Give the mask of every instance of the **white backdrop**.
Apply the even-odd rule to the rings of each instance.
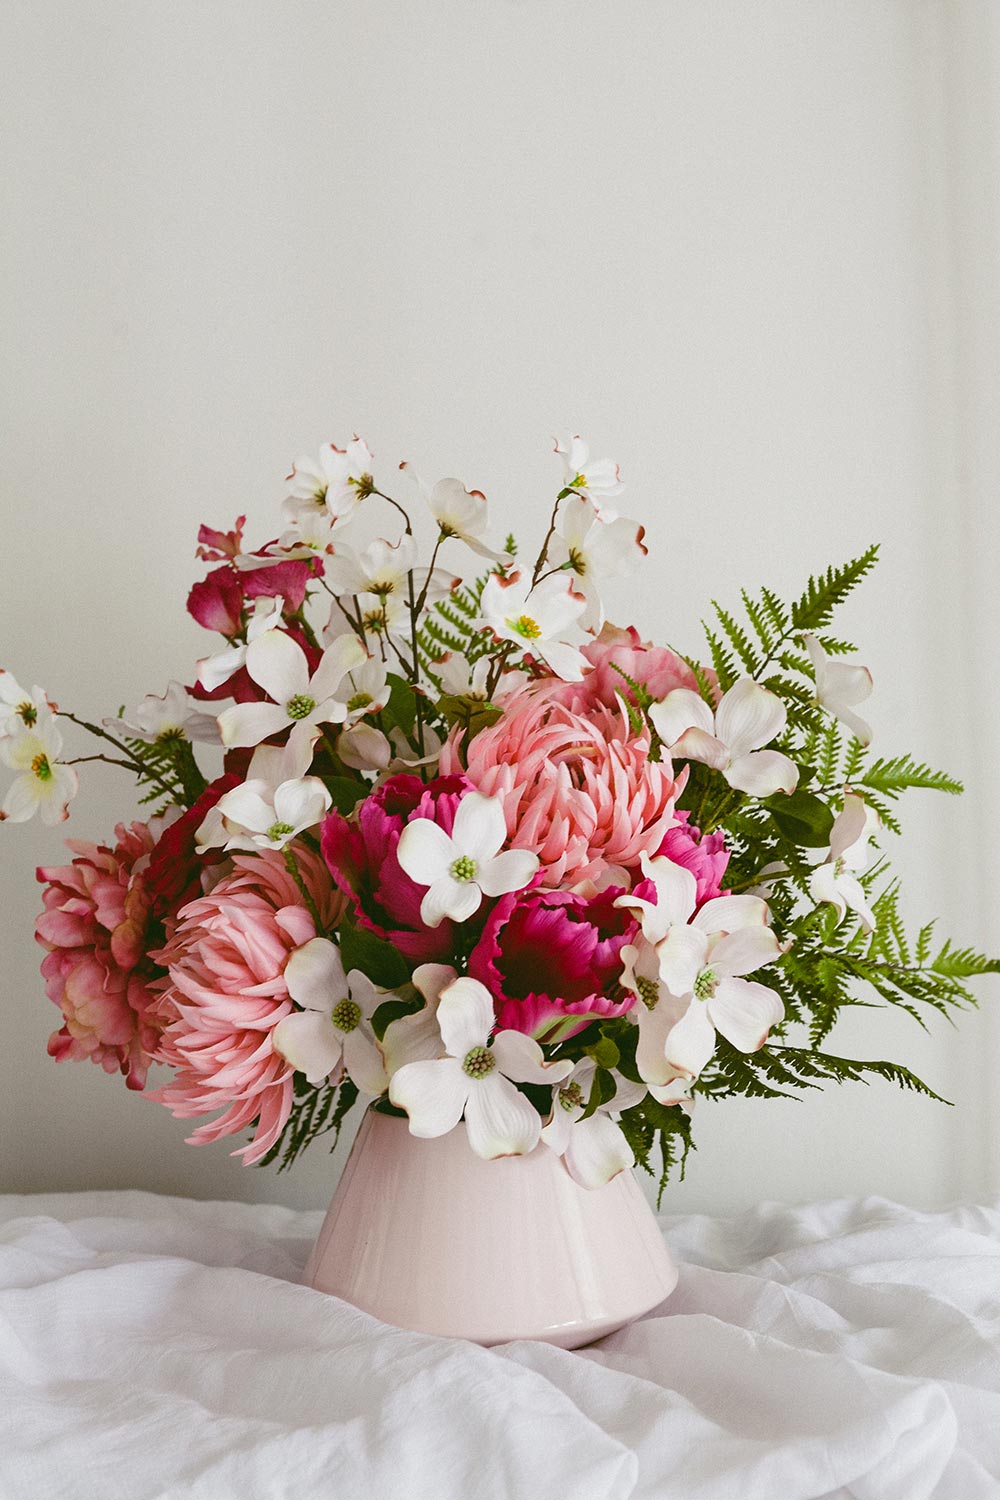
[[[188,673],[207,640],[183,612],[198,521],[226,526],[243,509],[264,538],[291,458],[359,430],[390,472],[400,457],[480,486],[529,547],[557,476],[549,434],[577,429],[623,466],[630,512],[646,522],[652,554],[640,587],[622,586],[613,602],[619,617],[696,650],[706,601],[765,581],[792,593],[808,572],[882,541],[882,567],[843,619],[878,680],[872,716],[882,749],[909,748],[968,780],[963,805],[913,794],[903,864],[914,918],[940,911],[958,940],[996,944],[996,638],[997,348],[997,8],[903,0],[530,1],[196,0],[97,7],[61,0],[13,0],[1,15],[6,391],[0,662],[80,711],[109,712]],[[907,1017],[863,1012],[833,1033],[831,1048],[906,1061],[957,1104],[953,1111],[876,1084],[785,1103],[702,1107],[689,1180],[672,1195],[681,1211],[869,1192],[925,1204],[1000,1190],[997,1111],[998,1024],[987,1005],[954,1033],[942,1022],[926,1037]],[[34,863],[59,859],[61,831],[4,827],[2,1186],[9,1189],[122,1186],[313,1205],[330,1190],[332,1167],[319,1147],[291,1179],[238,1168],[222,1146],[191,1150],[182,1125],[93,1068],[50,1063],[44,1041],[57,1020],[36,972]],[[78,837],[101,837],[131,808],[128,786],[102,767],[87,777],[69,829]]]

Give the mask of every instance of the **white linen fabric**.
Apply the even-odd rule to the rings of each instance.
[[[330,1500],[640,1500],[798,1500],[851,1496],[863,1500],[973,1500],[1000,1495],[1000,1206],[922,1213],[877,1199],[792,1208],[770,1205],[730,1219],[664,1217],[663,1229],[683,1266],[679,1288],[661,1309],[583,1352],[518,1342],[493,1350],[396,1331],[336,1300],[297,1284],[322,1216],[272,1207],[200,1202],[129,1192],[0,1198],[0,1495],[5,1500]]]

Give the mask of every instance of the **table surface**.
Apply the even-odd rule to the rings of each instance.
[[[857,1497],[861,1500],[969,1500],[1000,1496],[1000,1205],[923,1213],[875,1198],[791,1208],[769,1204],[733,1218],[663,1217],[663,1230],[682,1265],[680,1287],[662,1308],[593,1347],[573,1353],[523,1342],[491,1350],[394,1330],[340,1302],[297,1284],[322,1215],[272,1207],[109,1192],[0,1198],[0,1494],[4,1500],[314,1500],[540,1500],[756,1500]]]

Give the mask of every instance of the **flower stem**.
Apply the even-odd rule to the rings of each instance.
[[[286,868],[294,880],[313,919],[316,929],[317,935],[321,935],[323,930],[319,912],[314,899],[307,887],[303,878],[293,849],[288,845],[284,851],[284,860]]]

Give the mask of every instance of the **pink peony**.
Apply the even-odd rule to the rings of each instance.
[[[272,1046],[273,1027],[294,1009],[283,976],[289,953],[317,935],[315,923],[281,853],[268,850],[255,855],[235,857],[233,873],[223,877],[211,892],[186,905],[165,948],[155,955],[170,975],[160,1005],[164,1029],[155,1058],[176,1070],[174,1079],[148,1097],[166,1105],[177,1118],[194,1118],[221,1109],[222,1115],[196,1128],[189,1142],[197,1145],[237,1133],[257,1122],[253,1140],[236,1152],[250,1165],[264,1156],[279,1136],[292,1110],[294,1070]],[[321,859],[300,845],[295,850],[302,879],[318,911],[322,932],[330,931],[342,917],[343,904]]]
[[[599,704],[579,713],[562,701],[565,684],[548,680],[510,697],[500,720],[474,737],[468,745],[468,779],[483,794],[502,796],[511,846],[532,850],[542,859],[541,884],[553,887],[575,886],[585,882],[629,884],[627,873],[637,868],[641,854],[657,848],[674,820],[674,802],[684,783],[673,779],[670,762],[651,762],[649,734],[635,734],[619,705],[609,708]],[[443,747],[439,764],[444,773],[462,770],[456,730]]]
[[[36,940],[49,951],[41,966],[49,998],[62,1009],[65,1024],[49,1038],[48,1053],[59,1061],[89,1058],[109,1072],[121,1071],[130,1089],[142,1090],[159,1032],[153,987],[159,976],[146,951],[154,918],[145,872],[156,837],[147,825],[136,821],[129,827],[117,825],[114,848],[78,841],[67,841],[77,857],[68,866],[38,868],[37,878],[47,884],[43,896],[44,909],[36,924]]]
[[[633,626],[625,630],[607,623],[598,637],[582,650],[591,667],[580,684],[568,685],[563,694],[564,701],[581,713],[597,704],[613,709],[618,695],[634,702],[634,694],[626,682],[626,676],[644,685],[655,700],[662,700],[673,689],[683,687],[698,692],[698,685],[693,671],[681,657],[667,648],[643,643]]]
[[[493,993],[498,1026],[525,1032],[544,1042],[554,1042],[575,1034],[596,1018],[619,1016],[632,1006],[635,996],[621,989],[621,948],[634,941],[639,927],[633,916],[613,905],[622,889],[611,887],[590,898],[568,892],[537,889],[501,897],[488,919],[481,938],[469,957],[469,972]]]
[[[667,831],[657,853],[688,869],[697,879],[697,906],[722,894],[722,881],[731,856],[721,832],[702,835],[699,830],[688,823],[689,812],[677,811],[678,823]]]
[[[348,819],[335,812],[326,818],[322,833],[322,853],[338,885],[351,896],[358,924],[382,938],[390,940],[413,963],[452,959],[455,927],[447,918],[433,929],[423,925],[419,908],[427,887],[417,885],[401,868],[395,853],[403,827],[413,817],[430,817],[449,835],[452,831],[455,813],[462,794],[469,789],[469,783],[461,774],[439,778],[425,785],[417,776],[402,774],[384,780]]]

